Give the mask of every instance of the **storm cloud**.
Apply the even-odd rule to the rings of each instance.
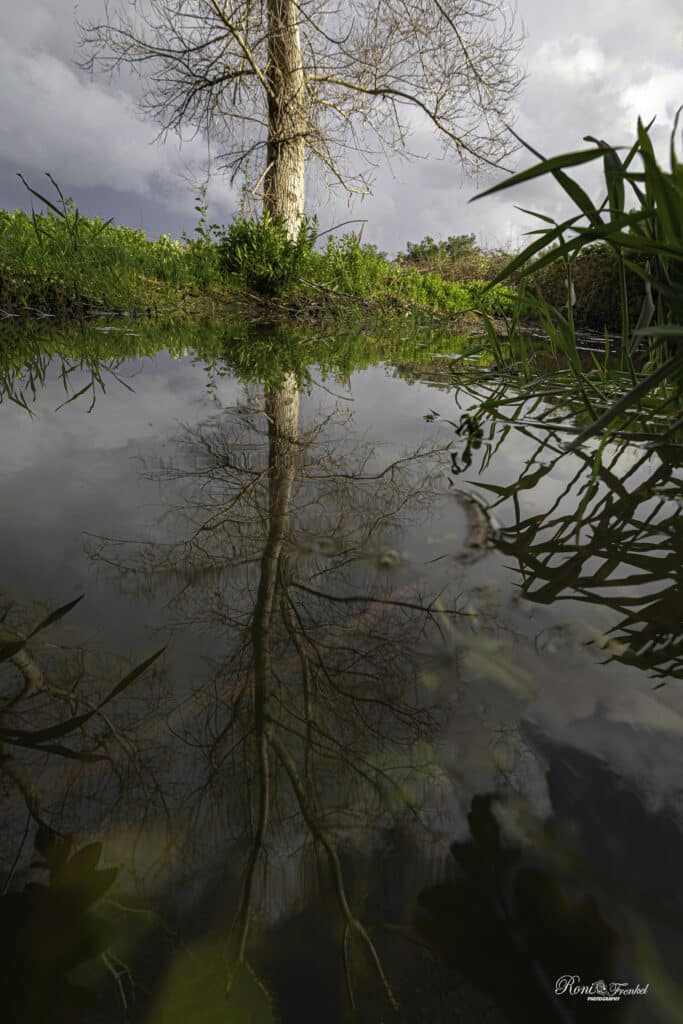
[[[0,87],[3,103],[0,118],[0,202],[4,208],[30,207],[30,198],[16,177],[17,170],[44,188],[43,172],[50,171],[86,214],[99,213],[150,233],[191,231],[195,223],[194,196],[206,164],[206,143],[200,137],[153,142],[158,128],[140,118],[136,105],[137,81],[132,77],[91,79],[76,67],[77,19],[84,20],[101,12],[104,0],[31,0],[30,9],[11,0],[0,0],[2,35],[0,42]],[[664,160],[676,108],[683,100],[683,14],[677,0],[654,0],[646,7],[635,0],[575,0],[570,4],[548,4],[546,0],[521,0],[516,8],[526,36],[521,58],[528,74],[519,96],[516,131],[533,146],[548,155],[579,148],[586,134],[626,145],[633,139],[637,116],[658,118],[652,135]],[[476,182],[464,176],[455,161],[439,159],[439,149],[426,126],[416,122],[410,147],[420,158],[377,168],[373,196],[348,206],[339,196],[328,198],[323,191],[309,193],[324,228],[349,216],[367,219],[363,237],[391,253],[428,234],[439,237],[473,231],[488,246],[519,244],[520,233],[534,226],[529,217],[514,209],[514,203],[560,218],[568,209],[556,184],[544,180],[469,205],[468,199],[501,176],[487,176]],[[224,180],[214,179],[209,190],[212,216],[224,222],[236,209],[237,191]],[[601,174],[597,165],[580,172],[584,186],[595,191]],[[530,158],[521,151],[512,162],[518,169],[526,165]]]

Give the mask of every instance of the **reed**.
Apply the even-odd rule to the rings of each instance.
[[[506,341],[510,358],[520,362],[517,337],[523,313],[533,311],[544,325],[554,350],[562,354],[573,373],[592,422],[575,440],[575,445],[610,428],[618,418],[622,430],[629,417],[637,419],[646,395],[656,415],[667,412],[673,434],[683,423],[681,415],[683,367],[683,167],[676,155],[675,138],[682,106],[677,112],[670,140],[670,171],[665,171],[658,163],[649,133],[653,122],[645,126],[639,117],[636,138],[622,160],[617,147],[588,135],[585,139],[592,147],[547,159],[520,138],[520,142],[540,160],[537,164],[474,197],[478,199],[551,173],[576,206],[577,212],[560,223],[547,215],[517,207],[541,221],[543,226],[528,233],[535,238],[490,282],[489,289],[517,275],[520,285],[515,313],[510,319]],[[571,297],[576,260],[597,242],[608,246],[617,262],[621,327],[618,349],[619,368],[631,385],[605,406],[602,383],[606,363],[592,375],[581,369]],[[534,295],[525,287],[536,274],[560,262],[567,280],[568,301],[564,310]],[[604,200],[598,206],[566,170],[596,160],[602,160],[605,191]],[[634,320],[629,274],[642,280],[642,302]],[[627,196],[638,205],[627,210]],[[606,335],[606,350],[609,355],[609,339]]]

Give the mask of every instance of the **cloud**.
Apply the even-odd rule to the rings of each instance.
[[[0,121],[0,204],[10,206],[31,204],[28,195],[16,187],[14,172],[23,171],[32,182],[47,169],[78,203],[81,196],[101,196],[104,202],[102,215],[119,217],[119,210],[140,210],[132,219],[135,227],[141,222],[152,222],[154,235],[164,229],[159,220],[160,203],[165,205],[173,229],[191,230],[196,220],[191,182],[201,180],[207,156],[206,145],[200,138],[179,141],[171,136],[165,144],[154,144],[155,126],[140,119],[136,106],[135,81],[124,76],[109,83],[105,78],[91,79],[76,68],[73,58],[77,36],[72,0],[33,3],[30,20],[19,5],[2,0],[3,36],[0,42],[0,93],[3,97],[3,115]],[[224,219],[226,194],[234,206],[234,196],[223,182],[216,182],[209,195],[222,198]],[[99,0],[80,4],[77,13],[83,19],[103,9]]]
[[[644,81],[627,86],[623,90],[621,98],[622,105],[632,116],[634,124],[637,114],[647,123],[654,115],[666,125],[672,125],[677,108],[683,104],[683,68],[663,71],[652,71]]]
[[[564,6],[527,0],[520,8],[526,24],[527,38],[522,57],[529,73],[519,98],[519,113],[516,128],[520,136],[546,156],[585,148],[584,136],[593,135],[617,145],[633,142],[638,114],[649,120],[656,113],[657,121],[651,134],[660,159],[668,166],[667,148],[676,106],[683,101],[683,73],[680,60],[683,47],[683,21],[678,4],[663,0],[653,0],[645,20],[639,0],[579,0]],[[554,180],[547,176],[470,204],[467,200],[506,175],[486,175],[479,184],[466,177],[454,161],[437,159],[438,147],[418,129],[414,149],[431,151],[429,162],[395,163],[393,179],[384,169],[378,173],[375,197],[353,208],[371,219],[365,232],[390,252],[428,234],[441,239],[451,234],[475,232],[482,243],[492,246],[526,244],[521,234],[539,225],[534,219],[514,208],[518,205],[562,220],[576,209]],[[604,190],[601,161],[577,169],[571,173],[594,198],[602,200]],[[522,149],[513,162],[518,170],[535,163],[536,158]]]
[[[198,177],[207,152],[200,138],[180,147],[173,137],[164,146],[151,144],[156,126],[139,120],[134,100],[140,84],[125,76],[109,85],[105,78],[90,79],[74,68],[73,59],[77,38],[74,14],[83,21],[102,13],[104,0],[32,0],[30,20],[17,0],[0,0],[3,34],[0,44],[0,83],[4,112],[0,124],[0,203],[15,203],[14,169],[36,174],[49,169],[69,193],[103,202],[103,216],[129,217],[138,207],[146,224],[162,230],[165,208],[169,230],[191,229],[197,218],[187,178]],[[550,4],[545,0],[518,0],[528,37],[521,58],[530,74],[519,96],[518,133],[547,155],[580,148],[587,133],[626,145],[633,139],[637,114],[658,116],[653,136],[664,160],[676,104],[683,99],[683,17],[679,0],[651,0],[645,13],[641,0],[573,0],[572,4]],[[351,217],[369,218],[363,237],[392,252],[427,234],[439,237],[473,231],[490,245],[505,244],[535,225],[531,219],[513,208],[516,204],[561,218],[571,207],[553,180],[543,180],[470,204],[470,197],[497,179],[494,174],[477,183],[466,177],[454,159],[439,160],[440,151],[432,136],[417,123],[413,149],[431,154],[429,159],[381,165],[376,172],[375,196],[349,206],[343,197],[327,202],[324,193],[310,192],[311,206],[318,206],[324,227]],[[218,179],[209,193],[216,200],[210,215],[223,221],[236,204],[236,194]],[[598,164],[579,170],[576,177],[590,190],[599,191],[601,172]],[[528,166],[534,159],[521,151],[516,167]]]
[[[595,38],[574,36],[567,39],[553,39],[546,42],[534,53],[528,68],[534,76],[541,79],[552,79],[560,83],[568,84],[573,88],[589,85],[601,84],[610,75],[619,74],[623,67],[623,59],[619,56],[609,56],[604,52]]]
[[[0,125],[0,146],[5,154],[11,152],[17,167],[49,169],[75,186],[103,186],[117,190],[145,193],[176,181],[180,172],[204,152],[194,143],[182,151],[172,144],[164,147],[164,152],[150,144],[151,127],[138,119],[132,98],[121,90],[86,80],[56,57],[43,52],[30,55],[15,52],[4,43],[0,48],[0,91],[4,98],[2,121]]]

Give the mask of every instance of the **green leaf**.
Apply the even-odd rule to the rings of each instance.
[[[612,405],[604,414],[599,417],[574,440],[568,447],[570,451],[579,447],[589,438],[599,433],[617,417],[636,401],[683,367],[683,352],[670,358],[657,369],[645,377],[634,387]]]
[[[473,197],[469,201],[474,201],[516,185],[570,166],[577,166],[594,160],[604,156],[604,150],[601,146],[594,149],[568,153],[552,158],[543,160],[538,164],[524,171],[517,174]]]

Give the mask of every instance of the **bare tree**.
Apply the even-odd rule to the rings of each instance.
[[[369,193],[371,182],[363,169],[396,152],[406,153],[412,118],[420,117],[432,126],[447,153],[454,153],[468,171],[486,164],[498,166],[515,147],[507,126],[512,120],[512,104],[524,76],[515,61],[521,42],[506,0],[332,0],[322,5],[311,0],[130,0],[124,13],[110,8],[105,0],[105,19],[81,25],[82,68],[111,73],[129,66],[145,83],[140,102],[142,112],[159,124],[159,137],[191,127],[221,149],[216,163],[234,175],[255,164],[261,169],[253,191],[262,190],[264,209],[284,218],[290,232],[295,232],[303,216],[306,158],[312,158],[331,180],[350,192]]]

